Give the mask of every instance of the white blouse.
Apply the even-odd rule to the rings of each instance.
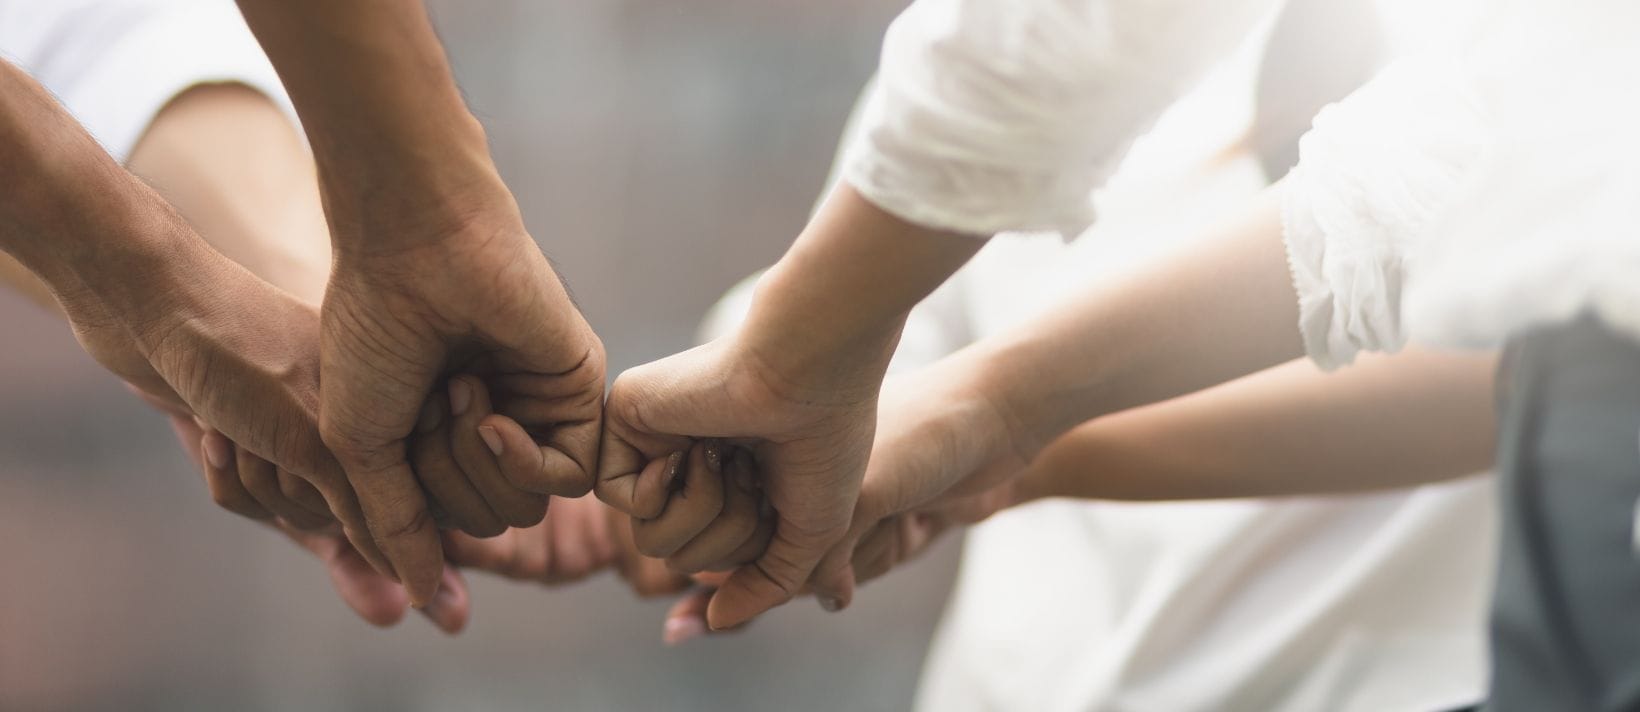
[[[1325,367],[1346,364],[1361,350],[1393,350],[1410,340],[1445,346],[1492,347],[1533,326],[1596,314],[1610,327],[1640,340],[1640,128],[1640,42],[1640,4],[1610,0],[1519,1],[1495,4],[1489,22],[1451,53],[1406,61],[1317,117],[1314,128],[1301,142],[1301,162],[1285,182],[1283,205],[1286,241],[1300,300],[1302,330],[1309,355]]]
[[[895,20],[885,36],[876,91],[850,153],[844,177],[864,197],[898,217],[930,227],[985,236],[1008,230],[1056,230],[1067,236],[1080,234],[1093,220],[1092,190],[1108,177],[1132,143],[1219,58],[1230,52],[1280,1],[1265,0],[917,0]]]
[[[16,63],[57,96],[64,106],[122,164],[160,110],[181,92],[201,83],[238,82],[266,94],[296,120],[277,76],[231,0],[0,0],[0,55]]]

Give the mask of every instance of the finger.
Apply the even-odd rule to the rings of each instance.
[[[669,646],[681,645],[689,640],[708,634],[706,611],[714,590],[706,587],[698,587],[691,590],[674,604],[667,612],[663,629],[663,642]]]
[[[579,581],[613,564],[614,553],[602,512],[602,505],[592,498],[585,498],[580,500],[557,498],[548,506],[552,514],[543,525],[551,529],[550,544],[551,579],[554,583]]]
[[[751,494],[754,500],[754,529],[736,548],[719,557],[706,567],[706,571],[727,572],[753,561],[763,553],[772,537],[775,523],[774,511],[757,480],[753,459],[741,451],[736,451],[734,456],[727,459],[724,465],[726,473],[726,486],[737,488]]]
[[[757,532],[759,521],[758,494],[734,482],[726,471],[723,486],[726,498],[721,513],[702,531],[667,559],[667,565],[679,572],[693,572],[705,570],[710,566],[731,556]]]
[[[323,497],[311,483],[281,468],[276,468],[276,474],[279,487],[285,497],[304,509],[322,518],[328,523],[334,523],[334,517],[330,512]]]
[[[365,545],[375,545],[385,557],[395,578],[405,586],[413,606],[424,607],[436,592],[443,568],[443,559],[438,532],[423,495],[407,462],[403,460],[402,451],[392,464],[375,470],[355,465],[348,479],[357,490],[357,505],[369,535]],[[344,529],[363,551],[355,538],[359,533],[344,519]],[[335,492],[324,492],[334,512],[337,504]]]
[[[544,444],[538,444],[519,422],[505,415],[493,414],[482,419],[481,427],[490,429],[485,439],[498,459],[502,473],[508,482],[526,491],[572,498],[583,496],[593,488],[592,470],[600,429],[599,421],[553,426]],[[585,452],[590,446],[593,455],[589,457]]]
[[[493,537],[506,530],[507,525],[477,490],[455,459],[451,449],[452,436],[449,399],[443,390],[434,393],[424,406],[411,447],[413,468],[419,481],[433,503],[446,513],[451,524],[465,532],[480,537]]]
[[[443,632],[449,635],[455,635],[461,632],[467,624],[470,616],[470,594],[464,579],[455,567],[451,566],[446,568],[441,580],[440,588],[428,605],[419,611]]]
[[[664,558],[671,555],[708,527],[723,510],[724,502],[721,450],[717,441],[703,441],[690,448],[679,485],[675,487],[662,513],[653,519],[633,520],[633,534],[638,550],[646,555]]]
[[[224,436],[213,430],[204,430],[200,442],[200,449],[203,455],[205,479],[212,500],[219,506],[241,516],[257,520],[270,520],[275,516],[246,490],[238,473],[233,444]]]
[[[449,563],[463,567],[480,570],[512,578],[519,556],[517,550],[520,536],[529,531],[509,529],[494,537],[478,538],[455,530],[443,532],[444,550]]]
[[[898,536],[898,516],[880,522],[874,527],[853,547],[850,563],[858,580],[863,581],[871,580],[885,573],[892,567]]]
[[[410,602],[402,587],[376,570],[349,544],[342,538],[333,534],[302,532],[286,527],[277,527],[294,541],[319,557],[324,564],[333,586],[346,605],[368,623],[380,627],[392,626],[401,620]]]
[[[275,465],[251,453],[244,448],[236,447],[236,462],[240,480],[246,490],[264,508],[300,530],[313,530],[321,528],[330,523],[330,519],[315,514],[288,498],[280,486]]]
[[[601,474],[595,489],[598,498],[613,508],[638,519],[651,519],[659,516],[666,506],[671,485],[678,477],[689,441],[682,438],[680,447],[665,456],[654,459],[645,458],[641,452],[626,443],[612,431],[606,430],[600,463],[600,473],[607,467],[613,472],[626,474],[613,474],[606,478]]]
[[[612,508],[605,508],[607,521],[606,527],[614,541],[617,571],[639,597],[645,598],[669,594],[684,590],[690,586],[690,578],[669,570],[663,560],[642,555],[637,549],[631,533],[630,518]]]
[[[743,624],[760,614],[791,599],[802,587],[829,546],[828,537],[800,531],[789,525],[789,519],[777,519],[773,537],[764,553],[754,562],[736,570],[713,597],[708,609],[708,623],[714,631]],[[833,597],[845,586],[842,582],[831,581],[823,596]],[[823,602],[823,606],[834,610],[842,604]],[[852,573],[847,575],[847,588],[852,588]]]
[[[481,429],[482,420],[493,412],[488,391],[479,379],[463,375],[450,378],[448,389],[453,419],[451,429],[451,450],[455,460],[474,487],[499,517],[511,527],[531,527],[541,522],[547,507],[546,495],[525,491],[511,484],[501,471],[492,442],[499,442],[497,432],[487,426]]]
[[[764,553],[773,537],[776,521],[771,511],[766,509],[766,503],[760,503],[759,514],[755,528],[750,536],[734,550],[706,567],[705,571],[723,574],[726,581],[728,573],[754,561]]]
[[[600,357],[595,368],[578,370],[576,374],[501,374],[491,378],[495,412],[519,426],[515,432],[501,432],[507,450],[503,458],[503,471],[514,484],[529,491],[573,498],[582,496],[593,489],[602,440],[604,392],[602,361]]]
[[[168,421],[190,461],[204,474],[206,466],[206,460],[202,449],[204,432],[190,417],[174,414],[167,414]]]
[[[625,373],[613,383],[604,411],[604,422],[595,489],[598,498],[619,511],[640,519],[657,517],[666,504],[667,491],[684,453],[693,442],[690,437],[654,431],[644,420],[641,408],[655,400],[643,374],[645,366]]]

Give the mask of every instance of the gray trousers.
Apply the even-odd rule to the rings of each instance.
[[[1635,547],[1636,510],[1640,495],[1640,344],[1615,336],[1591,319],[1530,332],[1511,344],[1500,371],[1498,460],[1502,542],[1491,620],[1492,678],[1486,712],[1607,712],[1640,710],[1640,560]]]

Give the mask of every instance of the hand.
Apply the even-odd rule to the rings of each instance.
[[[442,567],[439,537],[422,487],[456,525],[478,534],[495,534],[498,524],[523,528],[542,521],[547,495],[578,496],[590,490],[598,449],[604,378],[603,346],[575,308],[544,256],[525,232],[508,197],[507,206],[481,215],[503,214],[500,225],[418,226],[439,236],[425,241],[401,240],[390,250],[341,249],[323,308],[321,427],[324,439],[345,467],[374,537],[417,602],[431,595]],[[420,420],[427,431],[453,422],[452,449],[482,443],[491,454],[468,462],[495,462],[487,472],[467,471],[446,457],[443,466],[413,472],[408,462],[408,440]],[[455,371],[470,375],[451,380],[447,393],[432,394],[436,384]],[[345,241],[338,235],[337,245],[359,244],[357,237]],[[368,229],[385,229],[380,219]]]
[[[882,394],[877,435],[848,534],[829,552],[820,567],[822,573],[848,568],[859,582],[873,578],[920,552],[933,538],[953,524],[978,522],[1000,509],[1018,503],[1017,476],[1025,470],[1031,457],[1019,448],[1008,418],[997,407],[977,362],[960,353],[914,373],[887,379]]]
[[[307,525],[296,509],[314,510],[320,498],[327,515],[334,516],[359,553],[380,570],[391,570],[368,536],[362,512],[340,468],[318,437],[318,317],[315,310],[245,271],[197,241],[175,215],[168,215],[169,232],[187,238],[171,240],[136,280],[118,264],[106,266],[114,271],[84,281],[100,288],[58,292],[80,342],[102,363],[173,413],[193,417],[220,430],[243,451],[277,467],[258,467],[246,472],[258,492],[276,493],[308,506],[278,510]]]
[[[332,526],[329,531],[304,531],[295,528],[263,511],[264,522],[319,558],[324,565],[336,590],[346,604],[366,622],[379,627],[389,627],[401,620],[409,606],[409,599],[401,586],[372,568]],[[213,448],[236,448],[217,432],[203,428],[191,417],[168,411],[166,415],[184,450],[205,475],[208,488],[219,503],[231,492],[241,488],[234,471],[207,465],[206,451]],[[464,628],[469,617],[470,600],[465,582],[454,568],[445,572],[439,593],[428,606],[418,610],[443,632],[454,635]],[[245,455],[241,452],[228,460],[233,463],[245,462]]]
[[[555,585],[576,582],[609,568],[617,570],[639,596],[648,597],[679,592],[689,585],[689,579],[666,568],[660,560],[641,555],[633,542],[627,517],[611,509],[594,498],[584,497],[576,499],[554,498],[549,508],[550,514],[542,523],[530,528],[510,529],[493,538],[478,538],[456,531],[445,532],[445,551],[449,562],[515,579]]]
[[[868,455],[876,412],[876,390],[882,374],[874,363],[850,369],[845,358],[829,363],[824,375],[800,383],[774,374],[743,338],[744,333],[627,371],[614,384],[609,398],[598,489],[599,498],[634,517],[636,531],[654,530],[652,540],[639,536],[646,553],[667,554],[676,569],[692,572],[736,557],[749,534],[723,531],[716,518],[745,520],[748,498],[760,487],[776,517],[771,540],[756,561],[735,571],[713,596],[707,613],[715,630],[735,626],[793,597],[807,581],[823,553],[845,533]],[[813,582],[820,595],[831,602],[846,599],[851,583],[843,566],[831,578]],[[704,437],[731,444],[709,458]],[[709,475],[733,468],[726,486]],[[707,535],[715,540],[699,546],[692,542]]]

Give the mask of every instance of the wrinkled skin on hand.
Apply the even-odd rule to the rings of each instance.
[[[318,526],[320,517],[334,516],[359,554],[380,570],[388,570],[386,559],[369,538],[362,511],[341,469],[319,437],[318,316],[314,308],[269,285],[196,241],[180,248],[164,265],[165,272],[137,285],[140,304],[115,305],[88,291],[61,299],[78,339],[92,356],[168,411],[208,423],[262,464],[250,473],[258,492],[279,494],[283,504],[302,503],[280,511],[291,514],[300,524]]]
[[[452,524],[480,534],[495,534],[498,524],[527,527],[542,520],[548,495],[577,496],[590,490],[598,451],[604,378],[603,347],[569,299],[542,252],[523,230],[513,207],[499,225],[474,223],[422,228],[446,236],[374,252],[340,251],[322,310],[322,358],[326,387],[320,396],[323,439],[345,467],[375,539],[418,601],[433,590],[442,564],[437,527],[423,489],[439,498],[469,487],[486,496],[487,511],[475,508],[471,497],[436,502]],[[483,444],[502,448],[494,472],[469,473],[452,463],[413,473],[408,442],[420,421],[429,430],[453,418],[471,436],[474,420],[488,429]],[[478,405],[488,413],[477,419],[460,418],[474,407],[470,388],[477,381],[486,387],[489,401]],[[453,383],[447,395],[432,396],[449,374],[469,374],[462,392]],[[431,395],[440,405],[423,408]]]
[[[376,627],[389,627],[399,622],[409,608],[409,598],[402,586],[372,568],[338,531],[334,523],[316,528],[300,529],[262,509],[253,515],[320,559],[343,602],[362,619]],[[211,448],[236,448],[219,433],[202,427],[190,416],[171,410],[164,410],[183,450],[203,473],[212,497],[220,503],[242,487],[235,471],[210,465],[204,452]],[[442,631],[452,635],[461,632],[470,617],[470,600],[465,581],[454,568],[446,571],[441,581],[440,593],[419,612]],[[231,468],[256,457],[240,452],[228,460]],[[156,400],[138,391],[152,403]]]

